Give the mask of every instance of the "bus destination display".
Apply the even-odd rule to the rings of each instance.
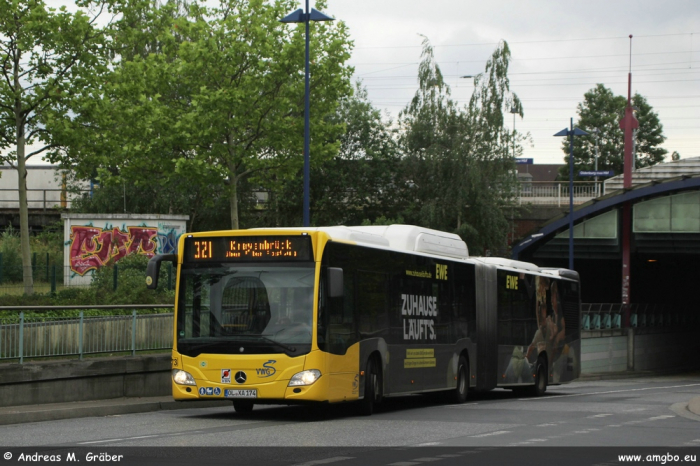
[[[247,262],[266,261],[307,261],[312,260],[312,250],[309,236],[262,236],[250,237],[233,236],[225,237],[187,238],[185,244],[185,259],[192,262],[219,261],[243,261]]]

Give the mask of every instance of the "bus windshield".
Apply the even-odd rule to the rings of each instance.
[[[293,357],[310,351],[312,335],[314,279],[314,263],[277,266],[273,264],[222,264],[182,265],[177,323],[177,350],[182,354],[193,357],[203,353],[230,354],[252,354],[285,353]]]

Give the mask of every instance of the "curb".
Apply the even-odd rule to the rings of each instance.
[[[694,414],[700,416],[700,397],[697,397],[690,400],[687,406],[688,411],[689,411]]]
[[[199,401],[195,403],[173,401],[170,397],[156,397],[152,398],[139,398],[135,399],[123,398],[106,400],[26,406],[20,406],[0,409],[0,425],[5,425],[68,419],[109,416],[150,412],[165,410],[192,409],[219,407],[231,407],[231,401]]]

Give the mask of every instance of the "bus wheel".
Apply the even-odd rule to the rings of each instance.
[[[252,412],[254,405],[253,401],[245,400],[236,400],[232,402],[235,411],[240,414],[248,414]]]
[[[365,371],[365,383],[364,398],[360,402],[360,413],[365,416],[369,416],[373,414],[376,405],[381,395],[380,372],[373,358],[368,359]]]
[[[547,366],[545,360],[540,358],[537,362],[535,378],[535,382],[534,386],[530,387],[530,395],[534,397],[538,397],[543,395],[546,391],[547,385]]]
[[[464,356],[460,356],[458,364],[457,377],[457,386],[450,394],[449,400],[451,403],[458,404],[464,403],[467,399],[469,387],[469,366],[468,362]]]

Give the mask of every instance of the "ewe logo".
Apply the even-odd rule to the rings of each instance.
[[[263,367],[256,369],[256,372],[259,377],[264,378],[270,377],[276,373],[275,367],[273,366],[276,362],[276,360],[269,360],[263,364]]]

